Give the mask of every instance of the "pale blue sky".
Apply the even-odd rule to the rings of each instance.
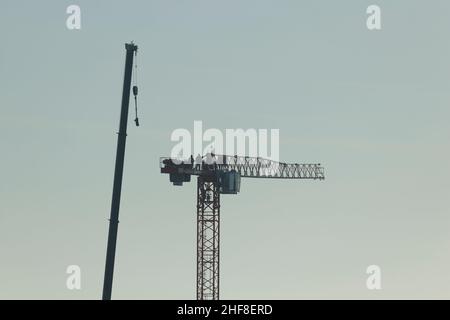
[[[449,165],[450,42],[448,36],[450,3],[446,1],[252,1],[22,1],[2,0],[0,6],[0,144],[1,150],[0,193],[0,298],[99,299],[101,295],[121,94],[125,50],[124,43],[133,40],[139,45],[140,128],[134,127],[130,113],[113,297],[125,299],[193,299],[195,295],[195,182],[176,189],[159,171],[158,158],[171,152],[170,133],[177,128],[193,129],[193,120],[201,120],[208,128],[280,128],[280,157],[286,162],[321,162],[326,168],[326,181],[289,181],[243,180],[240,195],[222,197],[221,254],[221,297],[225,299],[321,298],[450,298]],[[366,7],[376,2],[382,9],[382,31],[371,32],[366,29]],[[65,268],[72,263],[82,268],[82,291],[67,291]],[[382,268],[382,291],[367,291],[365,268],[374,263]],[[75,3],[81,7],[82,31],[69,31],[66,27],[66,6]]]

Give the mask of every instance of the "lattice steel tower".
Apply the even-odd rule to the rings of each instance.
[[[292,164],[282,163],[260,158],[208,154],[200,159],[187,159],[183,161],[178,159],[161,158],[161,173],[170,174],[170,181],[175,185],[181,186],[185,182],[189,182],[192,175],[197,176],[197,300],[219,300],[219,268],[220,246],[220,194],[237,194],[240,190],[240,177],[255,178],[301,179],[324,180],[324,169],[318,164]]]
[[[220,211],[220,193],[218,189],[218,185],[215,178],[199,176],[197,179],[197,300],[203,300],[210,299],[215,300],[219,299],[219,251]]]

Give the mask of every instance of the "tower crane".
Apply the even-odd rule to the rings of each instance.
[[[219,294],[220,213],[220,194],[237,194],[240,190],[240,178],[296,179],[324,180],[324,168],[319,164],[288,164],[257,157],[221,155],[210,153],[205,156],[206,161],[194,161],[193,157],[189,160],[182,161],[178,159],[166,157],[160,158],[160,169],[162,174],[169,174],[170,181],[175,185],[180,186],[191,180],[191,176],[197,176],[197,286],[196,290],[197,300],[219,300]]]

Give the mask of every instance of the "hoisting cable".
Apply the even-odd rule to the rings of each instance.
[[[136,126],[139,126],[139,122],[137,108],[137,97],[138,93],[137,78],[137,51],[135,51],[135,62],[133,76],[134,80],[133,90],[134,99],[135,103],[135,122]]]

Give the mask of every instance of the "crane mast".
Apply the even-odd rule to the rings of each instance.
[[[216,179],[212,176],[197,176],[197,291],[197,300],[219,300],[219,277],[220,223],[220,197],[219,186]]]
[[[173,184],[179,186],[190,181],[192,175],[197,176],[197,279],[196,292],[197,300],[218,300],[220,283],[219,271],[220,267],[219,261],[220,255],[220,194],[237,194],[240,190],[240,177],[250,178],[299,179],[324,180],[324,168],[319,164],[293,164],[283,163],[257,157],[247,157],[209,154],[209,160],[200,164],[194,163],[193,158],[184,160],[164,157],[160,159],[161,173],[169,174],[170,180]]]

